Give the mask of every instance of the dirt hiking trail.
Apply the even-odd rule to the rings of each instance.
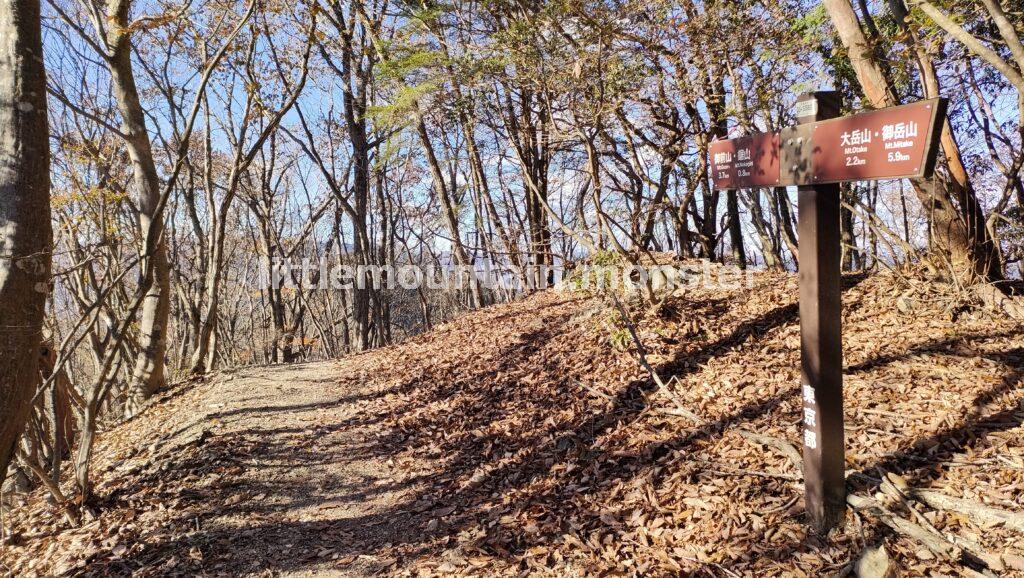
[[[809,533],[804,522],[799,457],[801,412],[796,277],[765,272],[752,289],[689,291],[653,308],[630,306],[649,361],[672,388],[661,392],[642,368],[615,308],[595,295],[547,292],[464,316],[402,344],[328,362],[241,369],[164,391],[140,416],[101,435],[94,463],[98,518],[71,529],[39,492],[4,520],[12,535],[0,554],[0,570],[12,576],[725,576],[847,576],[864,550],[882,547],[901,576],[965,576],[967,566],[1000,576],[1024,576],[1024,387],[1024,328],[981,312],[954,310],[926,287],[882,276],[845,278],[844,311],[849,491],[877,502],[848,511],[846,526],[824,537]],[[959,550],[936,551],[890,528],[893,514],[957,543]],[[1004,522],[976,518],[980,507],[1014,514]],[[674,410],[678,403],[701,418],[697,423]],[[890,496],[893,482],[907,490],[904,498]],[[916,500],[918,489],[939,500]]]
[[[240,370],[217,378],[169,404],[184,407],[180,412],[168,406],[166,426],[175,426],[136,458],[110,464],[111,473],[137,477],[130,488],[116,478],[99,487],[100,493],[115,489],[104,501],[112,502],[141,489],[139,498],[148,502],[163,500],[154,510],[146,509],[135,524],[166,524],[186,532],[152,536],[157,539],[136,554],[132,545],[124,544],[104,566],[94,563],[78,568],[93,575],[131,573],[129,558],[135,555],[147,574],[190,575],[204,567],[216,568],[215,573],[294,576],[375,576],[396,562],[373,553],[391,538],[415,530],[415,514],[398,508],[411,489],[396,473],[389,455],[369,451],[381,433],[376,421],[364,413],[365,401],[382,396],[383,388],[370,380],[353,382],[346,388],[337,387],[338,363],[324,362]]]

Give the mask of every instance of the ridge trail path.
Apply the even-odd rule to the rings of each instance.
[[[39,531],[41,520],[24,520],[24,530],[7,556],[19,564],[17,575],[166,577],[171,576],[359,576],[441,574],[517,574],[519,565],[510,548],[530,549],[519,528],[527,528],[529,540],[541,540],[537,524],[523,522],[527,499],[515,497],[516,490],[539,501],[548,498],[530,484],[550,473],[566,471],[554,459],[590,442],[576,433],[582,419],[594,418],[586,433],[617,422],[620,408],[606,415],[604,399],[591,406],[572,389],[548,390],[537,382],[560,384],[568,366],[587,372],[594,355],[585,353],[573,362],[582,345],[573,321],[581,311],[579,299],[551,293],[510,305],[477,312],[405,342],[332,361],[243,368],[213,374],[206,380],[182,383],[158,395],[139,416],[100,435],[93,468],[100,519],[70,530],[50,521],[49,530]],[[37,502],[24,510],[25,515],[53,516],[53,506]],[[642,370],[625,354],[620,361],[630,381]],[[586,347],[603,351],[601,343],[588,338]],[[557,420],[551,409],[556,402],[564,408]],[[591,411],[581,417],[565,407]],[[559,380],[546,376],[558,367]]]
[[[400,471],[392,457],[381,450],[379,421],[365,409],[387,392],[371,379],[349,380],[345,385],[339,384],[340,363],[326,362],[242,369],[216,378],[186,394],[201,396],[185,406],[205,408],[207,413],[187,417],[159,446],[197,451],[198,455],[176,457],[160,472],[173,480],[184,473],[188,488],[170,486],[170,493],[180,492],[168,521],[171,534],[131,556],[146,566],[141,575],[185,574],[200,568],[213,575],[304,576],[375,576],[399,562],[391,553],[395,542],[415,541],[421,525],[430,524],[429,504],[419,513],[404,510],[417,486],[407,466]],[[118,571],[116,561],[101,568],[91,564],[84,569],[88,574]]]
[[[252,457],[238,481],[242,487],[276,489],[265,498],[252,501],[264,527],[241,543],[239,565],[251,557],[252,569],[279,568],[284,575],[301,576],[352,575],[374,575],[394,560],[361,553],[379,549],[390,538],[408,526],[410,515],[394,512],[395,505],[402,502],[409,488],[395,482],[389,456],[367,452],[367,440],[378,437],[374,420],[364,420],[359,401],[380,395],[383,389],[371,380],[355,381],[344,387],[337,382],[338,362],[241,370],[221,387],[213,390],[223,407],[214,418],[220,420],[221,435],[234,436],[258,443],[266,450]],[[221,514],[213,512],[206,522],[209,527],[244,528],[251,519],[245,512],[228,511]],[[298,556],[313,566],[292,572],[286,565]],[[338,570],[338,560],[346,562],[356,554],[348,569]],[[372,547],[353,549],[355,543]],[[324,559],[322,565],[312,559]]]
[[[162,391],[140,415],[101,434],[92,467],[99,518],[71,529],[41,491],[10,513],[11,544],[0,552],[0,577],[155,577],[514,576],[569,578],[580,576],[821,576],[847,573],[866,547],[881,543],[906,576],[961,575],[959,561],[925,554],[919,541],[893,532],[872,513],[847,510],[847,525],[825,538],[807,533],[798,462],[790,457],[801,443],[800,346],[795,275],[765,273],[752,291],[690,293],[655,310],[634,310],[649,359],[685,407],[704,418],[699,425],[666,412],[676,402],[656,392],[633,352],[615,346],[617,316],[599,299],[550,291],[460,317],[403,343],[326,362],[236,369]],[[952,319],[942,302],[924,294],[911,314],[900,313],[891,279],[848,278],[844,298],[848,480],[855,495],[875,496],[881,471],[914,488],[994,508],[1017,520],[1024,507],[1024,327],[980,314]],[[916,503],[936,530],[979,546],[1005,576],[1024,576],[1024,534],[1007,525],[976,521],[958,511]]]

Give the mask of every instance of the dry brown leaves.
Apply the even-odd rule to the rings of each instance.
[[[549,292],[466,316],[404,344],[344,359],[338,372],[341,389],[366,379],[378,383],[382,395],[359,402],[361,414],[379,417],[376,434],[365,442],[367,452],[388,453],[394,476],[412,487],[402,511],[415,524],[406,535],[360,545],[364,554],[388,560],[387,571],[395,575],[818,576],[849,573],[863,549],[882,544],[902,576],[956,576],[962,568],[893,533],[870,515],[849,511],[846,526],[826,537],[814,536],[804,527],[799,471],[783,452],[739,434],[745,429],[800,445],[799,342],[795,276],[767,273],[756,276],[756,288],[729,291],[689,290],[654,310],[633,305],[632,312],[652,363],[685,406],[708,421],[700,426],[656,410],[672,405],[657,393],[633,355],[610,338],[617,329],[614,310],[597,296]],[[950,311],[885,275],[845,279],[844,304],[848,476],[852,491],[873,496],[884,471],[898,474],[911,485],[1017,512],[1024,510],[1024,439],[1021,378],[1024,373],[1024,328],[978,311]],[[25,568],[28,560],[53,558],[69,548],[132,549],[142,516],[160,517],[149,507],[133,520],[127,505],[113,502],[93,528],[61,532],[57,519],[38,501],[14,513],[16,528],[51,528],[23,534],[0,558],[8,567]],[[916,513],[945,535],[976,544],[1005,562],[1004,575],[1023,575],[1024,535],[998,524],[983,527],[966,515],[915,504]],[[134,455],[128,444],[101,447],[100,460],[138,460],[140,473],[161,465],[159,450]],[[140,419],[159,432],[161,411],[179,412],[190,403],[186,392]],[[178,475],[162,483],[188,485],[189,477]]]

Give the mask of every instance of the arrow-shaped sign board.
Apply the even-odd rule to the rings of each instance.
[[[765,133],[711,143],[709,150],[714,187],[718,189],[730,189],[815,184],[886,179],[929,177],[933,173],[941,128],[947,105],[946,99],[932,99],[911,104],[801,125],[785,129],[778,135]]]
[[[734,139],[714,141],[710,144],[709,151],[712,161],[712,172],[715,189],[730,189],[780,186],[779,135],[772,133],[761,133]]]

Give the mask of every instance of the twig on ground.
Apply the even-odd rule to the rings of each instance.
[[[750,476],[798,481],[803,478],[799,475],[767,471],[738,468],[723,468],[721,464],[712,460],[695,459],[694,461],[702,465],[711,467],[702,471],[718,475],[737,476]]]
[[[901,535],[918,541],[935,554],[951,560],[958,560],[962,555],[962,550],[944,538],[917,524],[899,516],[888,509],[875,499],[850,493],[847,497],[847,503],[856,510],[869,512],[876,516],[881,521]]]
[[[56,483],[44,472],[40,466],[27,456],[19,448],[18,453],[19,462],[31,471],[40,481],[60,507],[62,508],[65,519],[73,526],[77,527],[80,523],[79,517]]]
[[[578,380],[574,380],[574,383],[583,389],[607,401],[612,402],[614,401],[612,397],[605,393]]]
[[[697,425],[706,425],[706,420],[685,407],[682,402],[661,378],[647,360],[645,348],[628,313],[614,293],[610,294],[636,347],[640,364],[650,375],[660,391],[664,393],[671,399],[675,406],[673,415],[689,419]]]
[[[856,510],[867,511],[875,515],[878,519],[901,535],[919,542],[936,555],[964,565],[964,570],[977,571],[972,566],[981,568],[983,576],[993,576],[992,569],[1001,570],[1003,565],[999,558],[981,550],[980,546],[961,540],[954,542],[931,527],[926,527],[902,517],[887,508],[875,499],[850,493],[847,497],[847,503]]]
[[[742,429],[738,432],[740,436],[751,441],[776,448],[786,456],[791,461],[798,471],[802,474],[803,470],[803,458],[801,453],[791,444],[783,439],[754,432],[748,430]]]

